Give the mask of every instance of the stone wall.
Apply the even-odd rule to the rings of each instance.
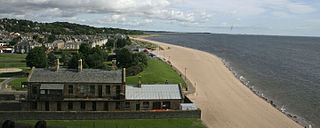
[[[127,111],[123,112],[108,112],[104,111],[84,112],[67,112],[63,111],[59,112],[43,112],[37,111],[39,112],[21,111],[18,112],[14,111],[0,111],[0,120],[105,120],[126,119],[151,119],[182,118],[196,118],[200,119],[201,117],[201,111],[199,110],[183,111],[178,110],[180,111],[154,111],[132,112]]]

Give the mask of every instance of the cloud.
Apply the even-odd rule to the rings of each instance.
[[[288,4],[288,8],[292,13],[301,14],[310,13],[316,11],[316,9],[304,4],[300,3],[290,3],[292,4]]]
[[[106,16],[102,18],[97,21],[99,25],[100,24],[103,25],[107,24],[111,25],[115,25],[132,26],[138,26],[145,25],[153,22],[152,21],[151,19],[139,19],[130,17],[126,18],[125,16],[119,15],[113,15],[111,16]]]
[[[294,17],[294,16],[285,12],[277,11],[276,12],[272,12],[273,15],[281,18],[289,18]]]
[[[258,15],[270,12],[277,11],[281,11],[293,13],[298,14],[302,14],[311,13],[317,10],[317,9],[305,3],[301,3],[288,0],[194,0],[196,1],[188,0],[190,1],[185,1],[185,5],[189,7],[195,7],[201,9],[206,9],[210,11],[216,12],[220,14],[230,15],[245,16]]]
[[[0,15],[9,15],[13,16],[22,15],[29,15],[31,14],[37,17],[48,17],[46,18],[55,17],[72,17],[83,14],[110,14],[114,16],[113,18],[117,18],[117,16],[122,15],[135,16],[137,17],[152,18],[164,20],[174,20],[184,22],[195,22],[210,18],[208,14],[199,16],[191,11],[183,11],[176,9],[171,8],[171,5],[176,3],[176,1],[162,0],[9,0],[0,0]]]

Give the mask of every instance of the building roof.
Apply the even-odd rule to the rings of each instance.
[[[125,93],[126,100],[153,100],[172,99],[182,99],[181,91],[180,90],[180,86],[177,84],[154,84],[150,85],[141,85],[141,88],[140,88],[135,85],[128,85],[127,84]]]
[[[56,90],[63,90],[64,86],[64,84],[41,84],[40,89]]]
[[[113,70],[91,69],[84,69],[80,72],[76,72],[78,71],[74,69],[60,69],[56,71],[52,69],[40,68],[35,68],[31,74],[30,78],[28,82],[50,82],[59,83],[66,82],[87,83],[122,83],[122,70]]]

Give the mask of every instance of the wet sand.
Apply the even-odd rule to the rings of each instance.
[[[195,102],[202,111],[202,122],[210,128],[302,128],[302,126],[295,122],[272,106],[272,105],[256,95],[248,88],[239,81],[227,67],[223,63],[220,58],[208,53],[193,49],[144,39],[136,38],[135,39],[152,43],[157,44],[166,49],[159,54],[168,60],[179,70],[184,72],[187,67],[187,77],[194,85],[197,93],[188,95],[194,103]]]

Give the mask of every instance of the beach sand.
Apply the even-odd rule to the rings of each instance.
[[[195,86],[196,90],[196,94],[190,94],[189,96],[193,102],[195,102],[202,111],[202,120],[208,128],[301,128],[303,127],[279,111],[267,102],[253,93],[250,89],[243,85],[223,63],[219,58],[211,54],[197,50],[179,46],[154,41],[150,41],[145,39],[135,38],[136,40],[147,41],[151,43],[157,44],[166,49],[159,54],[168,60],[179,70],[184,72],[187,67],[187,77]]]

